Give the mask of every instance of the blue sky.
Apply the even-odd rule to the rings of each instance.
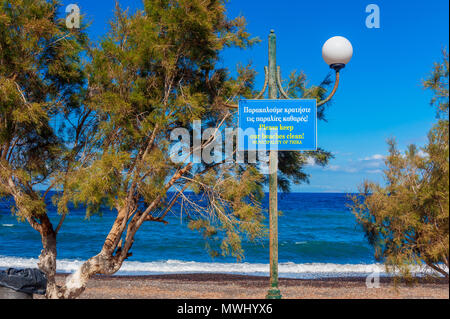
[[[227,5],[229,17],[246,16],[250,34],[260,37],[262,42],[250,50],[229,49],[223,53],[223,65],[233,69],[239,62],[246,63],[251,61],[258,72],[257,86],[262,87],[264,81],[263,68],[267,63],[267,36],[272,28],[277,33],[277,61],[285,77],[293,70],[304,71],[312,84],[319,84],[330,70],[321,57],[322,44],[329,38],[338,35],[344,36],[352,42],[354,53],[352,60],[341,73],[341,84],[326,114],[328,123],[318,122],[318,145],[334,153],[335,157],[326,169],[310,165],[306,171],[311,174],[311,183],[294,187],[292,191],[307,192],[354,192],[364,179],[383,182],[383,158],[387,153],[386,139],[394,136],[402,150],[409,144],[414,143],[420,146],[426,144],[426,134],[435,121],[435,111],[429,104],[431,94],[421,88],[421,81],[429,74],[434,61],[441,60],[441,48],[448,48],[449,5],[447,0],[419,1],[392,0],[348,1],[324,0],[320,1],[274,0],[230,0]],[[76,2],[82,12],[92,23],[88,33],[96,40],[108,30],[107,21],[112,17],[115,1],[63,0],[63,6]],[[365,8],[372,2],[380,7],[380,29],[368,29],[365,24],[367,14]],[[142,8],[141,0],[119,0],[123,8],[129,7],[131,11]]]

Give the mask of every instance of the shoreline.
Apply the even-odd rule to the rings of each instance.
[[[174,280],[198,282],[208,282],[212,281],[223,282],[238,282],[242,281],[259,283],[260,282],[269,283],[269,276],[249,275],[240,274],[218,273],[204,273],[155,274],[147,275],[96,275],[91,279],[100,281],[119,280],[128,280],[132,281],[143,280]],[[280,276],[278,281],[291,285],[297,285],[300,283],[321,283],[352,282],[361,283],[366,281],[366,277],[362,276],[344,276],[322,277],[308,279],[302,278],[292,278]],[[443,277],[439,278],[433,277],[417,277],[414,282],[418,284],[426,284],[449,285],[449,279]],[[380,283],[389,284],[394,283],[394,277],[380,276]],[[69,273],[58,273],[57,277],[65,278],[71,274]],[[401,279],[399,283],[406,284],[408,283]]]
[[[208,273],[178,274],[127,276],[120,275],[110,276],[96,275],[88,283],[86,291],[81,295],[79,299],[264,299],[269,285],[269,277]],[[394,283],[393,278],[385,277],[380,277],[380,287],[370,289],[366,287],[366,277],[332,277],[334,278],[311,279],[302,279],[280,278],[279,285],[283,298],[288,299],[449,299],[449,282],[447,278],[419,278],[416,283],[408,284],[404,282]],[[64,274],[57,274],[57,283],[62,283],[68,275]],[[35,296],[37,300],[43,296]]]

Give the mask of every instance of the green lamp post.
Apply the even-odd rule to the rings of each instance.
[[[281,299],[281,294],[278,285],[278,208],[277,197],[278,185],[277,181],[278,161],[278,151],[271,149],[269,152],[269,211],[270,233],[270,286],[266,297],[269,299]],[[334,95],[338,87],[340,78],[340,71],[350,60],[353,54],[353,49],[351,43],[345,38],[338,35],[327,40],[322,48],[322,56],[325,61],[335,72],[336,77],[334,86],[329,96],[316,104],[320,106],[328,102]],[[264,68],[265,72],[265,80],[263,89],[254,99],[261,99],[268,87],[268,95],[269,99],[289,99],[288,95],[284,90],[282,86],[280,66],[279,68],[276,63],[276,35],[272,29],[269,36],[269,66]],[[230,105],[228,104],[224,106],[232,108],[238,108],[238,105]]]
[[[269,157],[269,195],[270,247],[270,286],[266,298],[269,299],[281,299],[281,294],[278,286],[278,205],[277,201],[278,189],[277,177],[278,165],[278,152],[275,150],[270,150]],[[318,102],[317,106],[321,106],[329,101],[335,93],[339,84],[339,72],[350,60],[353,53],[353,49],[349,41],[342,37],[338,36],[329,39],[324,45],[322,49],[323,58],[336,73],[336,79],[333,89],[328,97],[322,101]],[[269,99],[276,99],[280,98],[289,99],[288,95],[284,90],[282,86],[280,69],[276,63],[276,35],[272,29],[269,38],[269,65],[265,69],[265,82],[263,90],[258,94],[257,99],[261,98],[268,87],[268,95]]]

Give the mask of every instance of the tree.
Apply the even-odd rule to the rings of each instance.
[[[438,273],[448,278],[449,260],[449,140],[448,129],[449,91],[448,82],[449,70],[448,53],[443,50],[443,63],[436,63],[430,77],[424,81],[424,87],[432,90],[434,94],[431,104],[436,107],[438,121],[428,134],[428,143],[421,151],[414,145],[410,145],[404,155],[397,149],[394,139],[389,141],[389,155],[386,160],[387,167],[385,174],[387,185],[383,187],[375,183],[367,182],[363,185],[363,194],[353,197],[352,209],[358,221],[363,227],[371,244],[375,247],[375,254],[378,259],[384,259],[388,270],[392,271],[399,270],[402,275],[411,275],[411,265],[419,265],[424,263]]]
[[[235,127],[234,113],[227,106],[240,98],[256,96],[253,89],[255,72],[250,65],[238,67],[237,76],[233,77],[228,69],[220,67],[220,53],[227,47],[247,48],[259,41],[246,33],[246,23],[243,17],[227,19],[224,1],[210,0],[146,0],[142,11],[130,14],[116,6],[115,16],[110,25],[110,30],[97,46],[86,51],[90,61],[83,70],[78,67],[83,32],[58,34],[50,44],[66,45],[69,40],[78,50],[57,53],[62,70],[76,66],[79,79],[67,77],[64,84],[71,89],[70,94],[63,93],[58,83],[46,82],[49,86],[58,88],[58,108],[46,110],[48,115],[36,119],[36,124],[43,125],[52,117],[64,117],[64,122],[73,123],[69,132],[64,133],[47,125],[48,133],[43,140],[56,142],[48,146],[52,156],[45,165],[23,160],[16,148],[8,151],[20,157],[15,166],[6,160],[1,164],[8,168],[2,176],[2,193],[14,196],[18,216],[23,216],[41,234],[43,245],[39,266],[48,276],[47,298],[75,298],[83,292],[89,279],[96,274],[115,274],[130,255],[135,235],[144,222],[168,223],[165,218],[177,201],[183,198],[191,229],[201,231],[206,239],[215,238],[207,243],[212,254],[230,254],[239,259],[243,256],[241,241],[244,236],[252,240],[264,236],[263,215],[259,204],[265,179],[258,171],[258,164],[250,163],[247,152],[243,163],[220,161],[210,163],[188,160],[178,164],[172,161],[171,146],[177,142],[170,138],[174,128],[185,127],[193,132],[192,121],[201,120],[203,131],[210,129],[197,146],[193,140],[187,147],[189,155],[196,156],[197,152],[217,152],[210,148],[225,126]],[[56,235],[69,211],[68,203],[85,206],[87,217],[109,206],[116,218],[98,254],[90,258],[62,285],[56,285]],[[291,182],[299,183],[309,179],[302,169],[311,156],[319,165],[325,165],[332,154],[321,150],[314,153],[286,152],[280,153],[280,187],[287,191]],[[28,174],[50,184],[49,189],[60,190],[53,198],[61,218],[57,226],[53,226],[48,218],[44,200],[49,191],[42,194],[33,189],[34,184],[19,185],[22,169],[30,165],[36,170]],[[306,87],[306,76],[292,74],[289,83],[289,92],[319,99],[326,95],[327,78],[321,86]],[[48,12],[55,12],[56,2],[27,1],[30,18],[14,29],[28,27],[36,21],[34,8],[49,5]],[[34,38],[33,53],[46,48],[46,42]],[[204,200],[194,201],[185,193],[194,190]],[[15,100],[10,103],[11,113],[23,106]],[[10,178],[17,182],[15,188],[8,188]],[[58,30],[56,17],[52,16],[51,23]],[[23,87],[21,92],[31,92],[33,88]],[[22,197],[14,194],[16,188],[21,190]],[[60,97],[68,97],[67,101],[59,103]],[[51,166],[51,172],[38,171]],[[32,141],[24,140],[23,145],[32,145]],[[73,62],[68,66],[63,63],[66,59]],[[36,71],[37,78],[46,72]],[[46,150],[39,145],[35,152]],[[47,63],[58,59],[42,59]],[[12,35],[5,34],[6,42]],[[319,113],[323,119],[324,108]],[[44,63],[43,70],[49,69]]]
[[[80,55],[87,45],[87,38],[82,30],[67,30],[63,19],[57,19],[58,2],[39,0],[17,0],[13,2],[2,0],[0,4],[0,197],[11,196],[14,200],[13,212],[21,221],[26,220],[41,235],[43,248],[40,258],[39,267],[47,274],[50,292],[55,284],[54,277],[56,269],[56,237],[64,219],[54,228],[48,217],[45,199],[49,191],[64,184],[65,174],[69,171],[79,152],[89,130],[83,128],[90,111],[85,108],[82,103],[86,79]],[[48,189],[44,192],[38,191],[41,185],[47,185]]]

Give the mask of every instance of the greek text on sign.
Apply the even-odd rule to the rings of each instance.
[[[238,146],[239,151],[271,150],[286,151],[310,151],[317,150],[317,101],[314,99],[294,99],[290,100],[243,100],[239,101],[239,123]]]

